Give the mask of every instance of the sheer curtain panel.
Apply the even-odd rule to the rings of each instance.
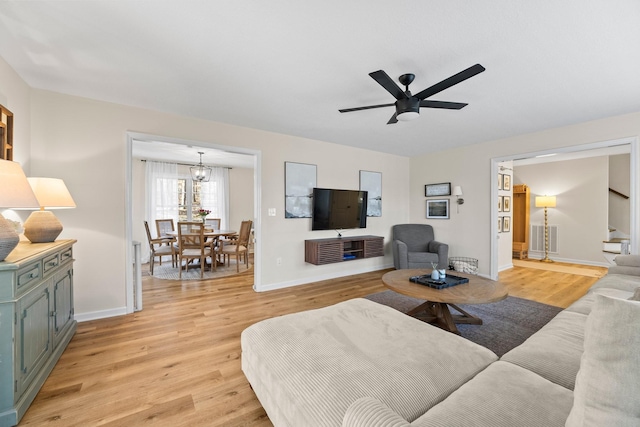
[[[202,208],[212,211],[208,217],[221,219],[221,229],[229,229],[231,225],[228,223],[229,213],[229,172],[228,168],[218,167],[214,167],[209,182],[202,182],[201,185]]]
[[[146,217],[149,224],[153,224],[152,231],[155,230],[155,220],[172,218],[176,224],[178,220],[178,165],[173,163],[146,161],[146,194],[147,198],[146,209]],[[148,254],[143,254],[143,261],[148,258]]]

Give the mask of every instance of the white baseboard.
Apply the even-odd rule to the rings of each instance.
[[[261,292],[268,291],[296,286],[320,281],[333,279],[353,275],[370,272],[391,268],[393,267],[393,263],[389,265],[375,266],[353,269],[347,272],[341,271],[310,277],[306,277],[304,281],[296,280],[275,283],[266,285],[262,285],[259,289],[253,288],[257,292]]]
[[[74,319],[79,322],[83,322],[87,321],[100,319],[119,316],[127,314],[126,307],[121,307],[107,310],[103,310],[94,312],[82,313],[78,313],[74,314]]]

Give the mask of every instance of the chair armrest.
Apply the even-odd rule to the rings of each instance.
[[[438,255],[438,264],[437,269],[448,269],[448,244],[447,244],[433,240],[428,243],[428,252],[437,253]]]
[[[343,418],[342,427],[409,427],[410,425],[407,421],[377,399],[370,397],[363,397],[352,403],[347,410]]]
[[[397,269],[408,269],[408,250],[407,245],[403,242],[399,240],[394,240],[392,243],[393,258],[394,262],[394,267]]]

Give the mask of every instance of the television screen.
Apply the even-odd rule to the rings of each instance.
[[[313,195],[312,230],[333,230],[359,228],[366,228],[367,196],[366,191],[313,188]]]

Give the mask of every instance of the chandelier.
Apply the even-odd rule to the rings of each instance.
[[[202,162],[202,156],[205,152],[198,152],[200,156],[200,161],[198,165],[191,166],[190,168],[192,179],[199,182],[208,182],[210,179],[212,171],[212,168],[204,165]]]

